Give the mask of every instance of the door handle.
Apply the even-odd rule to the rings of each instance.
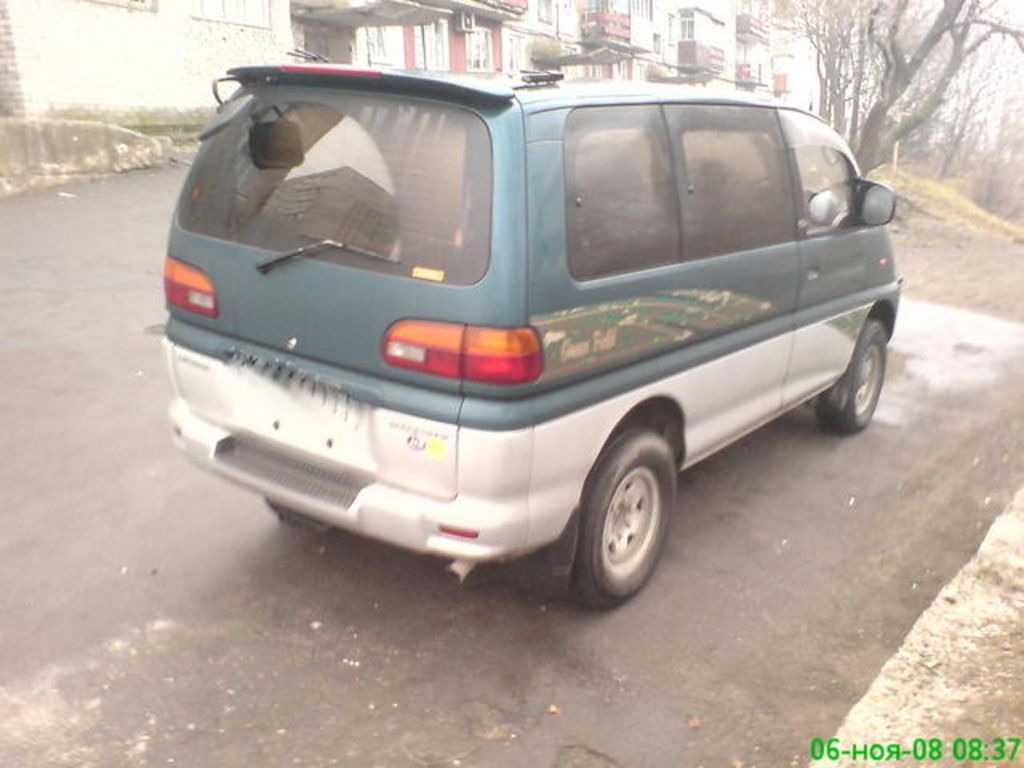
[[[820,270],[816,267],[811,267],[806,270],[806,279],[809,281],[813,281],[818,279],[820,275]]]

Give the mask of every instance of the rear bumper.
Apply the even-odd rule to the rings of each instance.
[[[541,546],[546,542],[530,543],[528,486],[518,495],[498,500],[461,495],[447,502],[378,482],[340,468],[312,461],[285,448],[268,444],[261,438],[234,434],[195,415],[182,399],[173,401],[169,415],[175,428],[175,445],[196,464],[287,507],[333,525],[415,551],[447,557],[483,561],[513,556]],[[443,533],[441,526],[478,532],[473,539]]]
[[[246,395],[224,384],[234,380],[220,369],[224,364],[165,342],[176,394],[169,410],[176,446],[194,463],[282,505],[327,523],[418,552],[477,561],[503,559],[526,553],[550,543],[570,518],[571,504],[563,510],[548,503],[540,506],[531,491],[534,429],[494,432],[461,428],[457,429],[454,493],[430,493],[414,489],[418,481],[411,453],[403,462],[410,469],[403,475],[394,471],[393,453],[380,432],[393,429],[399,414],[375,408],[366,420],[371,451],[361,467],[332,460],[270,435],[253,433],[238,415],[241,407],[226,408],[213,418],[189,401],[195,395],[206,409],[212,400],[236,401]],[[183,356],[191,362],[187,374],[177,370]],[[443,532],[442,528],[475,533],[472,537]],[[437,424],[437,430],[454,429],[449,425]],[[392,469],[381,471],[389,461]],[[200,373],[196,361],[206,368]]]

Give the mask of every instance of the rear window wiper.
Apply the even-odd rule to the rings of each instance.
[[[392,262],[397,261],[392,256],[351,244],[336,241],[329,239],[324,239],[298,248],[272,256],[257,263],[255,267],[260,273],[265,275],[277,266],[286,262],[326,248],[340,250],[374,259]]]

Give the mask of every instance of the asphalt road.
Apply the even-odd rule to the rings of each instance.
[[[969,557],[1024,475],[1024,326],[912,300],[905,303],[877,423],[852,440],[821,434],[806,407],[781,419],[682,475],[680,507],[658,575],[638,599],[612,613],[594,614],[511,585],[495,569],[478,569],[461,588],[436,561],[346,535],[282,529],[255,497],[195,470],[172,450],[165,413],[168,396],[157,327],[164,319],[160,273],[167,228],[182,169],[129,174],[0,202],[0,483],[4,526],[0,544],[0,766],[23,766],[561,766],[782,766],[804,764],[811,737],[829,737],[941,586]],[[1022,249],[991,247],[977,262],[1022,271]],[[997,279],[991,281],[992,306],[1020,306]],[[906,259],[921,273],[931,254],[910,251]],[[943,299],[940,281],[930,272],[932,302]]]

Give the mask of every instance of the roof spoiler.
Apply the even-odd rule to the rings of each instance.
[[[244,86],[257,83],[314,85],[319,86],[341,86],[374,91],[432,96],[458,101],[482,104],[499,105],[514,100],[515,94],[511,86],[466,78],[442,78],[419,73],[388,70],[374,70],[319,63],[311,64],[304,63],[267,66],[247,66],[230,69],[225,77],[217,78],[213,84],[214,95],[219,104],[223,103],[218,91],[219,83],[233,81]]]

